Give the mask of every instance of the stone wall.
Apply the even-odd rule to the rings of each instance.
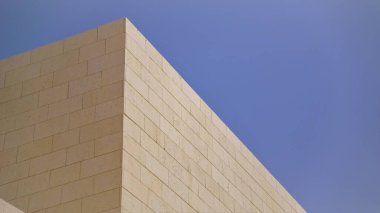
[[[121,178],[122,125],[124,49],[118,42],[123,42],[124,28],[121,21],[117,30],[104,26],[80,34],[0,61],[0,197],[22,210],[26,212],[44,212],[48,213],[59,212],[100,212],[113,209],[120,212]]]
[[[174,69],[127,19],[122,19],[69,38],[0,61],[0,197],[26,212],[244,212],[282,212],[297,213],[306,212],[301,207],[196,93],[191,88]]]

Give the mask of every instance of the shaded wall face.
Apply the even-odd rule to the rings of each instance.
[[[26,212],[238,212],[305,212],[298,204],[218,117],[128,20],[122,19],[49,45],[0,61],[0,197]]]
[[[0,197],[25,212],[100,212],[113,209],[120,211],[122,125],[123,85],[122,78],[124,66],[124,45],[114,45],[124,41],[123,21],[117,25],[104,26],[4,60],[0,61]]]

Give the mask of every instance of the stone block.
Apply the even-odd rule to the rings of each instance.
[[[29,174],[32,175],[47,171],[61,167],[65,165],[66,157],[66,151],[64,150],[60,150],[62,151],[57,151],[31,160]]]
[[[119,82],[123,79],[124,79],[124,66],[122,65],[116,65],[116,66],[106,69],[102,71],[102,83],[101,81],[102,86],[109,85],[114,83]]]
[[[31,64],[5,73],[5,86],[7,86],[23,82],[24,81],[34,78],[39,77],[40,75],[41,64],[39,63],[34,63],[36,64]]]
[[[65,39],[64,40],[64,50],[65,52],[68,51],[75,49],[77,49],[81,47],[91,43],[96,42],[97,38],[97,29],[93,29],[70,37]]]
[[[99,88],[100,88],[101,84],[101,73],[97,73],[97,74],[90,75],[76,80],[70,82],[69,85],[69,95],[70,97],[85,93],[86,92]]]
[[[28,208],[29,197],[25,196],[26,197],[22,197],[14,199],[9,201],[9,203],[20,210],[24,212],[27,212]]]
[[[43,106],[49,104],[65,99],[68,97],[68,86],[67,84],[63,84],[61,85],[40,91],[39,98],[39,106]]]
[[[63,53],[63,41],[58,41],[53,43],[31,50],[31,62],[34,63],[50,57],[52,57]]]
[[[188,202],[189,200],[189,190],[187,186],[179,179],[173,174],[171,173],[169,173],[169,186],[171,190],[172,190],[181,197],[184,201]]]
[[[48,116],[49,118],[53,118],[59,116],[76,111],[82,109],[82,96],[73,96],[75,97],[68,98],[63,100],[59,102],[54,103],[49,105],[49,112]]]
[[[68,115],[64,115],[62,116],[56,117],[49,120],[36,125],[35,129],[34,138],[37,139],[43,138],[49,136],[66,131],[68,129],[69,125],[69,117]]]
[[[180,212],[181,212],[182,207],[181,202],[181,198],[169,188],[165,185],[163,186],[162,199],[170,205],[175,211]]]
[[[124,188],[134,195],[134,196],[140,200],[144,203],[147,203],[148,199],[148,188],[140,182],[141,181],[132,175],[132,174],[125,170],[123,170],[122,183],[123,188]]]
[[[0,187],[0,197],[5,200],[11,200],[17,197],[17,189],[18,185],[17,182],[13,182],[11,183],[5,184],[1,186]]]
[[[53,140],[53,149],[54,151],[68,147],[75,145],[79,143],[79,134],[80,132],[78,128],[77,129],[73,129],[59,134],[54,135]]]
[[[70,113],[69,118],[70,119],[69,123],[69,127],[70,129],[83,126],[87,124],[89,124],[95,121],[95,107],[93,107],[89,108],[80,110]]]
[[[107,171],[112,170],[117,168],[121,168],[121,151],[116,151],[111,153],[103,155],[81,162],[81,178],[86,177],[87,177]]]
[[[119,65],[124,64],[124,56],[125,54],[123,50],[117,50],[105,55],[97,57],[97,58],[90,59],[88,62],[88,73],[90,74],[102,71],[103,70]]]
[[[22,86],[21,84],[16,84],[11,86],[3,88],[0,89],[0,104],[3,103],[7,102],[7,101],[15,99],[21,96]]]
[[[122,204],[122,212],[125,213],[142,212],[142,207],[143,205],[140,200],[139,200],[128,191],[123,188],[122,191],[121,206]]]
[[[0,152],[0,168],[3,167],[10,165],[16,162],[17,158],[17,148],[13,147],[15,148],[12,148],[6,149]]]
[[[110,85],[105,86],[99,89],[88,92],[83,95],[83,108],[86,108],[97,105],[97,104],[105,102],[123,96],[123,86],[122,82],[117,82]]]
[[[120,201],[121,193],[121,189],[116,189],[104,192],[103,192],[99,194],[93,195],[89,197],[83,199],[82,204],[82,213],[88,213],[101,212],[112,209],[121,205],[119,201]]]
[[[41,74],[45,74],[49,73],[62,69],[66,68],[73,65],[77,64],[79,60],[79,50],[74,50],[66,52],[62,55],[55,56],[41,62]]]
[[[117,34],[111,37],[108,37],[106,40],[106,53],[108,53],[112,52],[116,50],[123,49],[125,48],[126,36],[125,32],[120,34]]]
[[[58,206],[53,207],[46,209],[46,213],[69,213],[67,212],[74,213],[81,213],[81,200],[77,200],[69,202],[60,205]]]
[[[45,89],[53,87],[52,86],[53,76],[53,72],[49,74],[44,75],[32,79],[23,81],[22,86],[22,95],[27,95],[33,93],[38,92]]]
[[[101,41],[84,46],[80,48],[79,61],[83,61],[88,60],[95,57],[100,56],[105,54],[106,44],[105,40],[101,40]]]
[[[118,115],[116,116],[92,123],[88,125],[84,126],[80,128],[80,142],[98,138],[104,137],[104,136],[113,134],[122,131],[122,115]]]
[[[101,40],[115,35],[120,34],[125,32],[125,20],[123,19],[121,19],[98,27],[98,40]]]
[[[124,99],[122,98],[120,98],[103,103],[102,103],[96,106],[95,119],[96,120],[101,120],[123,113],[123,103]]]
[[[61,70],[54,72],[54,76],[53,83],[54,86],[62,84],[79,78],[84,77],[87,73],[87,64],[86,62],[82,62],[82,63],[77,64]]]
[[[168,184],[169,180],[168,179],[169,172],[168,174],[168,169],[163,166],[162,164],[149,154],[147,154],[146,157],[146,165],[147,169],[157,176],[163,183]]]
[[[82,143],[74,146],[67,149],[67,153],[66,158],[67,156],[66,163],[68,165],[73,163],[89,159],[94,157],[94,143],[93,141],[89,141],[89,142]]]
[[[38,105],[38,94],[34,94],[32,95],[24,96],[19,98],[12,101],[10,101],[2,105],[5,105],[5,110],[4,114],[0,116],[1,117],[9,117],[15,114],[17,114],[31,110],[36,109]]]
[[[40,191],[47,189],[49,186],[49,176],[50,176],[49,172],[47,172],[41,174],[29,177],[18,182],[18,188],[17,193],[19,197],[23,196]]]
[[[94,177],[94,192],[97,193],[107,191],[113,189],[119,188],[121,187],[122,179],[122,169],[120,168],[114,170],[103,173],[100,174]]]
[[[30,51],[26,51],[28,52],[21,53],[11,57],[1,60],[0,61],[0,73],[15,69],[29,64],[31,60],[30,57],[31,54]]]
[[[138,179],[141,177],[141,181],[147,186],[149,187],[150,185],[145,184],[149,182],[146,181],[144,183],[143,179],[146,180],[146,178],[149,178],[148,174],[144,174],[148,176],[144,177],[141,176],[141,171],[143,168],[141,164],[130,154],[123,150],[123,160],[122,164],[123,170],[124,172],[124,170],[132,175]]]
[[[72,201],[78,199],[88,196],[92,194],[93,194],[94,186],[94,179],[92,178],[88,178],[84,179],[81,179],[74,182],[69,183],[62,186],[62,194],[61,201],[64,202]]]
[[[52,151],[52,137],[49,137],[45,138],[28,143],[23,145],[18,148],[17,160],[19,161],[23,161],[29,159],[41,156],[42,155],[46,154]]]
[[[106,136],[95,140],[95,154],[96,156],[104,154],[118,150],[122,150],[123,136],[121,132],[116,134],[108,135]]]
[[[16,147],[29,142],[33,140],[34,130],[35,130],[33,125],[29,127],[24,128],[14,131],[10,132],[5,135],[5,139],[4,148],[7,148]]]
[[[163,182],[159,179],[151,172],[145,168],[143,166],[141,169],[141,182],[152,191],[157,195],[161,195],[162,193]]]
[[[50,186],[56,186],[68,183],[74,181],[78,180],[80,175],[80,163],[75,163],[77,164],[72,164],[68,166],[62,167],[51,171],[50,176]]]

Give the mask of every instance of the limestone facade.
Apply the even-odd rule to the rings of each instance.
[[[53,213],[59,212],[84,213],[105,212],[109,213],[132,212],[274,212],[301,213],[305,211],[232,132],[161,55],[127,19],[121,19],[71,37],[20,54],[0,61],[0,197],[24,212]]]

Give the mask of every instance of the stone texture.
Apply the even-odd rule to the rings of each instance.
[[[219,212],[258,212],[301,213],[305,211],[245,146],[141,33],[125,18],[0,61],[0,197],[25,212],[51,213],[60,212]],[[4,201],[0,200],[0,212],[6,209]],[[16,210],[7,212],[21,212]]]
[[[8,203],[2,199],[0,199],[0,212],[5,213],[21,213],[23,212],[12,205]]]

